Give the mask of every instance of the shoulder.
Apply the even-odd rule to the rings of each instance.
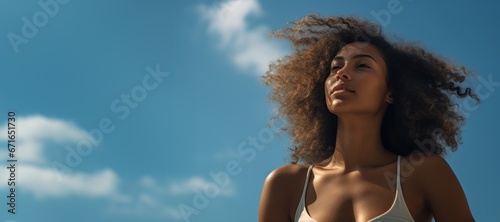
[[[306,165],[290,164],[278,168],[272,171],[266,178],[264,184],[264,189],[268,189],[273,192],[273,197],[281,197],[285,199],[288,198],[292,198],[298,195],[300,199],[301,191],[305,182],[306,177],[309,166]],[[287,201],[293,201],[288,199]]]
[[[428,191],[432,190],[441,189],[445,189],[445,187],[450,187],[459,185],[458,179],[450,166],[446,160],[441,156],[434,154],[426,155],[422,158],[422,164],[416,166],[415,169],[416,175],[419,180],[422,181],[423,188],[427,188]]]
[[[304,180],[307,173],[307,171],[309,167],[308,165],[288,164],[288,165],[283,166],[276,169],[271,172],[267,177],[265,181],[265,183],[271,184],[282,183],[291,182],[295,182],[300,179]]]
[[[431,209],[437,221],[474,221],[467,202],[465,194],[458,179],[450,166],[444,158],[435,154],[413,154],[405,158],[409,169],[413,168],[414,174],[409,176],[411,180],[418,184],[418,186],[421,191],[427,207]],[[458,209],[460,213],[456,213]]]
[[[429,179],[429,177],[435,177],[450,176],[453,172],[450,166],[447,162],[442,156],[436,154],[416,153],[409,156],[405,157],[403,161],[402,166],[413,170],[418,178],[419,179]]]
[[[455,178],[453,171],[445,159],[439,155],[435,154],[423,153],[414,153],[410,155],[403,158],[401,162],[401,176],[416,182],[419,182],[420,186],[424,187],[429,186],[435,184],[443,183],[447,183],[453,180],[449,179]]]
[[[278,168],[272,171],[266,178],[263,187],[259,210],[260,208],[259,218],[268,218],[260,221],[286,221],[286,219],[292,218],[295,213],[297,206],[299,202],[309,166],[306,165],[290,164]]]

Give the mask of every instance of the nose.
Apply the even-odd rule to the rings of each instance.
[[[340,69],[339,69],[335,75],[335,78],[337,81],[342,78],[344,80],[351,80],[351,76],[348,71],[347,69],[348,69],[347,65],[344,66]]]

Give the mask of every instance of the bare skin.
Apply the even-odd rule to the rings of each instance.
[[[367,221],[389,210],[395,198],[395,179],[386,175],[396,175],[397,165],[397,156],[384,148],[381,139],[381,121],[387,106],[393,102],[390,91],[387,86],[387,73],[385,61],[376,47],[367,43],[351,43],[342,48],[333,60],[331,73],[325,83],[326,101],[329,111],[338,116],[337,134],[335,151],[331,158],[314,167],[309,181],[305,201],[307,211],[312,218],[319,222],[328,221]],[[446,221],[474,221],[464,193],[457,178],[445,160],[439,156],[419,154],[402,158],[401,184],[405,202],[412,216],[415,221],[432,221],[433,216],[437,222]],[[308,166],[290,164],[276,169],[267,178],[263,188],[259,210],[259,222],[278,222],[293,221],[301,195]]]

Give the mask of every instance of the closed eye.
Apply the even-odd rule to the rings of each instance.
[[[343,67],[339,66],[333,66],[331,69],[332,74],[333,73],[337,73],[336,72]]]
[[[360,64],[359,63],[358,68],[371,68],[371,67],[365,64]]]

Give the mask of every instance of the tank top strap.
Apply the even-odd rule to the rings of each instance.
[[[312,169],[314,165],[311,165],[308,169],[304,184],[304,185],[301,197],[298,204],[295,216],[295,220],[293,221],[298,221],[302,212],[305,207],[305,197],[308,183]]]
[[[310,176],[310,174],[314,165],[311,165],[308,169],[306,177],[304,184],[304,185],[302,193],[301,200],[305,197],[306,192],[308,183]]]

